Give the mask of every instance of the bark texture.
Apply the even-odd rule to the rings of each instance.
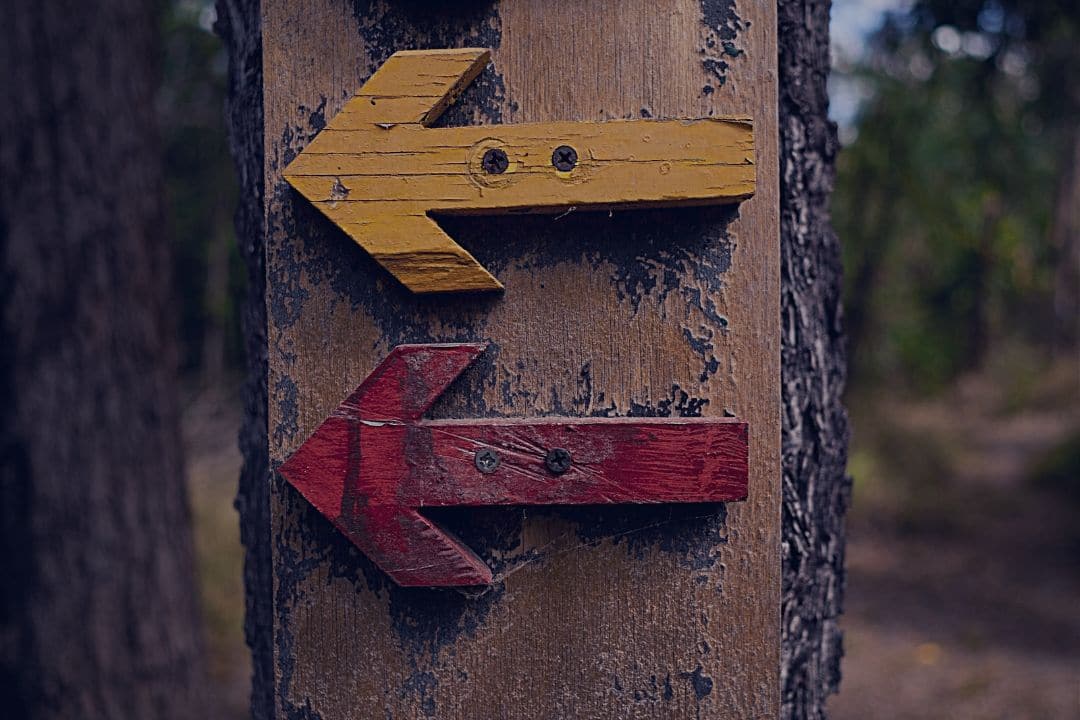
[[[154,102],[157,87],[158,19],[154,4],[133,0],[110,0],[94,3],[20,1],[7,4],[5,40],[0,49],[9,95],[0,108],[0,333],[0,610],[0,705],[6,718],[190,718],[202,715],[202,650],[175,388],[175,344],[169,299],[169,247],[162,233],[163,191]]]
[[[850,481],[845,474],[849,430],[842,397],[846,379],[846,349],[842,326],[840,245],[830,223],[829,200],[834,180],[834,163],[838,145],[835,124],[828,120],[829,1],[783,0],[778,3],[782,350],[783,429],[783,495],[782,706],[784,718],[825,718],[827,697],[839,688],[842,639],[838,625],[844,586],[844,519],[850,497]]]
[[[246,591],[245,638],[253,654],[252,717],[260,720],[273,716],[272,583],[270,532],[270,483],[267,434],[267,357],[265,287],[264,189],[262,40],[259,0],[218,0],[216,31],[223,40],[229,59],[226,117],[234,161],[241,189],[235,220],[238,244],[247,269],[247,295],[244,301],[242,317],[245,342],[247,373],[242,393],[245,412],[239,440],[244,460],[235,504],[240,516],[241,540],[245,548],[244,574]]]

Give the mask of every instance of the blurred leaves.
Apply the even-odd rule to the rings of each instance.
[[[174,284],[179,302],[177,312],[181,344],[181,370],[187,374],[201,374],[209,383],[218,380],[226,368],[238,367],[243,357],[237,304],[243,292],[244,272],[235,244],[232,217],[236,203],[236,187],[224,120],[226,56],[218,38],[213,34],[214,4],[211,0],[172,0],[163,14],[163,82],[158,102],[165,152],[164,160],[167,185],[169,235],[174,245]]]
[[[904,13],[888,17],[864,59],[841,70],[866,98],[855,121],[855,136],[840,156],[833,217],[845,247],[847,308],[856,386],[884,381],[925,393],[939,390],[963,371],[980,367],[989,349],[1003,342],[1020,342],[1050,348],[1060,344],[1054,305],[1065,250],[1052,238],[1056,203],[1070,200],[1055,189],[1075,170],[1080,46],[1076,10],[1062,2],[941,2],[925,0]]]

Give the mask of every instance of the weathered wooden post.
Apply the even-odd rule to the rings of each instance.
[[[280,718],[447,718],[778,717],[781,711],[780,276],[776,8],[772,3],[514,0],[458,3],[265,0],[262,7],[264,95],[269,448],[274,474],[269,509],[273,575],[273,706]],[[566,471],[537,433],[567,429],[566,415],[606,428],[602,418],[696,418],[681,424],[737,423],[749,439],[744,492],[707,490],[701,457],[738,457],[697,444],[680,457],[661,452],[664,472],[681,490],[657,498],[625,490],[641,459],[620,450],[593,462],[575,445]],[[354,120],[387,130],[384,153],[323,144],[321,165],[306,168],[301,155],[393,53],[401,50],[491,48],[491,59],[435,121],[415,112],[379,119],[354,106]],[[650,125],[599,152],[565,123],[600,122],[595,132],[609,138],[616,120],[699,120],[721,116],[744,119],[752,125],[753,190],[693,196],[694,184],[658,196],[640,191],[697,158],[678,137],[651,144]],[[393,486],[441,540],[473,575],[464,589],[401,586],[459,583],[424,575],[424,564],[393,564],[413,540],[366,545],[388,501],[365,483],[371,474],[424,479],[424,486]],[[430,386],[413,411],[392,411],[362,388],[344,407],[338,405],[402,343],[487,343],[486,349]],[[419,473],[435,430],[486,418],[531,423],[520,447],[501,437],[467,438],[495,458],[476,452],[469,493],[431,502],[433,482],[459,481],[467,465]],[[411,249],[431,228],[393,226],[389,249],[363,227],[385,203],[414,203],[429,174],[447,174],[447,188],[485,198],[482,204],[427,207],[450,242],[417,264]],[[616,505],[559,505],[566,497],[511,488],[494,500],[477,489],[487,472],[504,489],[525,466],[543,483],[601,478],[619,486],[610,496],[583,493],[574,497]],[[550,172],[569,189],[551,201],[488,202],[509,172]],[[461,155],[429,173],[415,164],[433,156],[429,146],[394,144],[443,127],[475,126]],[[469,266],[474,286],[503,285],[505,291],[426,295],[411,283],[431,260],[443,273]],[[787,713],[819,712],[827,683],[783,689]],[[788,665],[804,677],[823,636],[822,629],[805,630]],[[330,418],[357,432],[326,431],[347,453],[297,449]],[[256,649],[256,713],[268,711],[266,654]],[[338,492],[326,496],[309,483],[313,466],[334,468]],[[551,123],[532,145],[506,141],[522,123]],[[403,394],[424,385],[423,363],[399,376]],[[601,170],[614,160],[631,168],[613,190]],[[237,12],[231,14],[234,59],[245,57]],[[369,86],[371,105],[411,94]],[[258,540],[251,536],[253,575],[261,567]],[[253,639],[266,636],[257,602]],[[485,214],[540,207],[547,214]],[[448,77],[436,67],[416,84]],[[387,433],[386,425],[405,427],[406,439]],[[536,158],[550,144],[550,168]],[[449,444],[455,454],[478,446]],[[576,144],[574,159],[557,151]]]

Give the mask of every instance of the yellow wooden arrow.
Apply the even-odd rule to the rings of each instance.
[[[428,215],[562,210],[634,206],[687,206],[735,202],[753,195],[755,179],[752,125],[748,119],[638,120],[428,128],[489,62],[490,52],[484,49],[402,51],[394,54],[285,170],[284,177],[410,290],[420,293],[501,289],[502,285]]]

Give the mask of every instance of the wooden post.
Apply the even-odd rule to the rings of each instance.
[[[263,7],[270,458],[276,468],[398,343],[487,341],[492,347],[437,404],[433,417],[735,415],[750,423],[749,499],[741,504],[554,509],[520,507],[427,511],[427,515],[458,535],[494,570],[495,584],[485,591],[398,588],[277,475],[271,500],[274,583],[275,706],[279,718],[739,718],[778,717],[780,681],[780,317],[775,6],[689,0],[509,0],[499,3],[341,3],[334,0],[266,0]],[[282,171],[379,66],[397,49],[492,47],[493,63],[444,115],[441,124],[484,124],[735,115],[754,119],[756,194],[736,207],[441,219],[440,225],[507,288],[505,294],[422,297],[408,292],[284,181]]]

